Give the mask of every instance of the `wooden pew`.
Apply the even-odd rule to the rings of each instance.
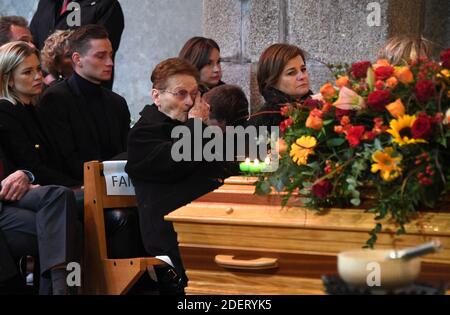
[[[83,264],[84,276],[83,294],[90,294],[115,295],[126,294],[142,275],[151,267],[165,263],[153,257],[147,257],[123,259],[109,259],[107,253],[106,237],[105,232],[104,210],[110,208],[123,208],[136,207],[136,200],[135,196],[107,196],[106,189],[105,179],[103,175],[103,164],[97,161],[94,161],[85,163],[84,170],[84,184],[85,190],[84,211],[84,260]]]

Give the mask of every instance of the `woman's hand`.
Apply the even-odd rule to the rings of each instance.
[[[198,118],[205,122],[208,120],[210,107],[202,98],[199,93],[198,93],[195,99],[193,107],[190,110],[188,114],[188,118]]]
[[[2,188],[0,192],[0,199],[8,201],[18,201],[27,193],[30,188],[29,178],[24,172],[20,171],[16,171],[10,175],[1,182]]]

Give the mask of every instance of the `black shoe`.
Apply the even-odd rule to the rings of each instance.
[[[185,279],[177,273],[175,269],[170,266],[165,266],[161,267],[159,266],[154,268],[157,278],[160,295],[185,295],[184,289],[187,283]]]

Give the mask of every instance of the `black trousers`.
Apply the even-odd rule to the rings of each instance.
[[[81,226],[78,220],[74,195],[70,189],[59,186],[44,186],[29,191],[20,201],[12,203],[4,203],[0,215],[0,228],[14,258],[29,255],[39,258],[39,268],[41,273],[40,294],[51,294],[51,286],[49,281],[51,268],[63,264],[79,261],[82,245]]]

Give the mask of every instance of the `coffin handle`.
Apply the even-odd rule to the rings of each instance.
[[[234,256],[228,255],[216,255],[215,260],[216,264],[224,268],[232,269],[253,270],[262,270],[273,269],[278,267],[278,258],[269,258],[263,257],[251,260],[243,260],[235,259]]]

